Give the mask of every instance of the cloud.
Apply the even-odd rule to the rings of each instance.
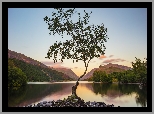
[[[55,62],[55,63],[52,61],[42,61],[42,63],[48,66],[50,66],[54,68],[67,68],[69,67],[65,67],[61,65],[64,63],[59,62]],[[69,68],[69,69],[70,69],[71,68]]]
[[[52,61],[42,61],[43,64],[48,65],[52,65],[59,64],[59,65],[64,63],[59,62],[55,62],[55,63]]]
[[[102,55],[98,58],[101,59],[106,58],[106,56],[104,55]]]
[[[110,55],[109,58],[113,57],[115,55]]]
[[[109,59],[102,62],[103,63],[111,63],[122,62],[126,61],[126,60],[118,58],[119,59]]]

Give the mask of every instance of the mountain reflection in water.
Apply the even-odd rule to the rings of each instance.
[[[121,85],[117,84],[109,84],[93,83],[84,81],[83,80],[81,84],[79,81],[79,85],[77,89],[77,95],[87,102],[87,101],[91,101],[104,102],[107,104],[114,104],[115,108],[116,106],[127,107],[146,107],[147,105],[147,90],[148,89],[144,88],[141,90],[137,84],[125,84]],[[76,85],[75,84],[75,81],[71,81],[73,82],[48,83],[44,82],[40,83],[40,82],[35,83],[35,82],[29,84],[28,83],[26,87],[17,89],[18,90],[8,89],[8,105],[9,107],[20,106],[25,106],[31,104],[37,103],[43,101],[48,101],[62,99],[67,98],[67,96],[70,96],[72,92],[72,86]]]

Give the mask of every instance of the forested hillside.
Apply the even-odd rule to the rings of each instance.
[[[24,62],[29,63],[33,65],[41,66],[47,68],[47,66],[40,62],[31,58],[24,55],[25,54],[18,53],[14,51],[12,51],[8,49],[8,58],[13,58],[24,61]]]
[[[92,76],[86,80],[97,82],[110,83],[114,82],[123,83],[139,83],[143,85],[146,85],[147,84],[147,58],[143,58],[146,59],[146,61],[143,61],[143,62],[139,59],[135,57],[135,62],[132,62],[132,67],[134,68],[126,70],[126,66],[124,69],[122,69],[115,67],[109,67],[107,68],[103,67],[99,68],[94,71]]]
[[[55,70],[53,70],[47,67],[46,68],[41,66],[33,65],[29,63],[24,62],[24,61],[13,58],[8,58],[8,62],[13,62],[14,65],[22,70],[22,72],[24,72],[27,77],[27,81],[30,82],[36,82],[51,81],[61,81],[70,80],[74,80],[72,79],[68,76],[62,73]]]
[[[78,77],[71,69],[63,68],[51,68],[57,71],[61,72],[67,75],[71,78],[77,80],[78,78]]]
[[[96,71],[104,71],[108,74],[115,72],[120,72],[125,71],[133,68],[121,65],[109,63],[109,64],[102,66],[100,64],[99,68],[95,68],[93,69],[84,76],[81,80],[86,80],[92,77],[94,72],[94,71],[98,70]]]
[[[36,70],[38,70],[38,68],[44,68],[48,71],[46,72],[56,72],[50,75],[57,74],[62,75],[63,77],[67,79],[68,75],[69,77],[69,79],[77,80],[78,78],[78,77],[71,69],[61,68],[55,68],[49,67],[42,63],[38,61],[26,56],[26,55],[19,53],[18,53],[14,51],[12,51],[8,49],[8,58],[14,59],[12,58],[14,58],[18,60],[20,60],[24,62],[33,65],[31,66],[36,66],[37,68],[35,70],[35,73],[36,72],[40,72],[40,73],[42,73],[38,75],[41,75],[43,72],[41,71],[42,72],[38,71],[36,71]],[[60,79],[62,78],[58,77],[56,78]],[[55,78],[51,79],[54,80],[55,80]],[[59,72],[61,73],[56,73]]]

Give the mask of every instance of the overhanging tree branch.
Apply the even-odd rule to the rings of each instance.
[[[73,64],[75,59],[77,63],[80,60],[84,61],[86,69],[85,70],[84,74],[79,77],[75,86],[74,87],[75,89],[72,89],[72,93],[76,94],[76,89],[78,85],[79,84],[78,82],[86,73],[88,65],[91,59],[92,59],[95,57],[100,57],[100,55],[104,55],[105,54],[104,52],[106,48],[104,44],[105,41],[106,43],[108,38],[109,39],[106,34],[107,32],[107,28],[104,28],[104,24],[98,25],[94,25],[94,24],[87,26],[89,23],[90,14],[93,12],[89,13],[88,13],[84,10],[85,15],[81,19],[81,14],[76,11],[75,12],[75,8],[64,11],[64,9],[60,8],[53,8],[57,10],[57,12],[52,12],[52,17],[51,19],[46,16],[44,19],[48,25],[49,27],[47,28],[51,31],[49,32],[50,36],[52,32],[53,35],[57,34],[62,36],[63,39],[63,34],[66,33],[72,37],[72,39],[68,41],[61,43],[62,42],[57,43],[57,41],[51,46],[47,54],[47,57],[45,58],[49,58],[54,57],[54,62],[57,62],[57,54],[59,53],[61,56],[61,62],[63,62],[63,59],[67,58],[68,59],[73,59]],[[76,22],[73,22],[71,19],[72,17],[75,13],[78,14],[79,18],[80,19]],[[88,60],[89,58],[89,60],[86,65],[86,61]]]

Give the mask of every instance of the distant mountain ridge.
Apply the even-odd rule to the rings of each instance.
[[[94,72],[94,71],[98,70],[105,71],[107,73],[109,73],[121,71],[132,69],[133,68],[122,65],[114,64],[110,63],[106,65],[102,66],[101,64],[99,67],[100,68],[95,68],[93,69],[84,76],[81,80],[84,80],[89,78],[92,77],[92,76]]]
[[[19,60],[21,60],[27,63],[29,63],[33,65],[41,66],[46,68],[49,67],[40,62],[31,58],[24,55],[25,54],[18,53],[14,51],[12,51],[8,49],[8,58],[15,58]]]
[[[94,71],[98,69],[99,68],[95,68],[93,69],[84,76],[82,76],[84,77],[79,80],[82,80],[87,79],[91,77],[93,75]]]
[[[8,49],[8,58],[13,58],[24,61],[24,62],[34,65],[46,68],[51,68],[53,70],[57,70],[55,71],[60,72],[68,76],[74,80],[77,80],[78,78],[78,77],[71,69],[61,68],[54,68],[47,66],[44,64],[38,61],[24,55],[25,54],[18,53],[14,51],[12,51]]]
[[[69,76],[73,79],[77,80],[79,78],[71,69],[63,68],[53,68],[52,66],[52,69],[54,69],[65,74]]]
[[[132,69],[132,68],[127,66],[115,64],[110,63],[106,65],[102,66],[101,64],[99,67],[100,68],[102,68],[107,67],[105,68],[113,67],[120,68],[126,70]]]

